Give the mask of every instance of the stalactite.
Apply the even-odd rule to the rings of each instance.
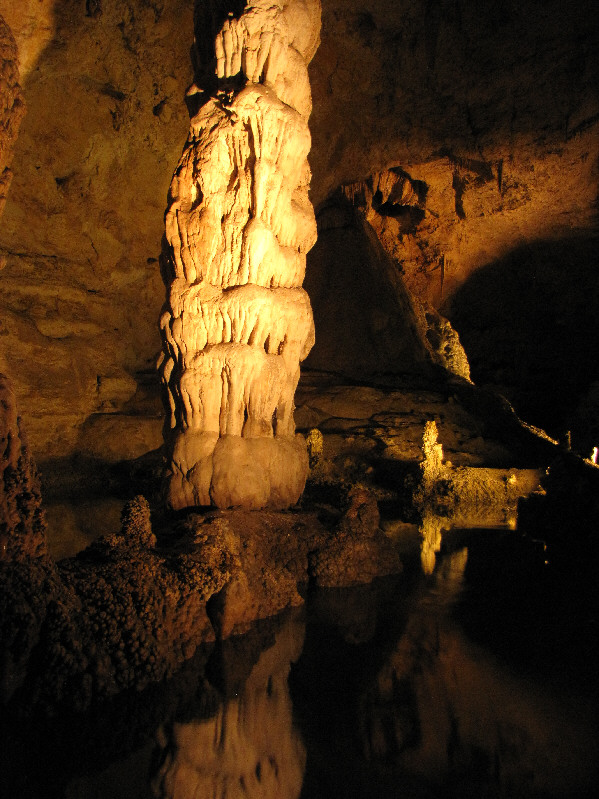
[[[293,411],[300,364],[315,340],[310,299],[302,288],[307,253],[317,238],[314,212],[308,197],[311,99],[307,67],[319,43],[320,0],[252,0],[239,15],[218,15],[219,1],[206,4],[214,34],[211,51],[198,40],[196,51],[211,54],[210,93],[195,85],[188,96],[202,103],[192,119],[189,136],[169,190],[162,268],[168,295],[160,320],[163,348],[159,368],[165,389],[169,417],[164,430],[170,460],[167,482],[167,502],[173,509],[201,505],[284,508],[295,503],[303,490],[308,466],[305,441],[295,435]]]

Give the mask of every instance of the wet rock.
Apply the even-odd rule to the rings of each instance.
[[[267,512],[249,513],[242,511],[229,511],[215,517],[209,516],[206,523],[226,525],[233,537],[238,567],[222,591],[212,597],[208,608],[210,617],[219,637],[223,638],[246,631],[255,619],[273,616],[288,607],[303,603],[302,592],[309,580],[308,567],[309,552],[321,546],[326,537],[326,531],[313,513],[280,514]]]
[[[339,523],[329,539],[316,551],[310,555],[310,576],[318,587],[341,587],[370,582],[376,577],[384,576],[401,572],[403,567],[396,550],[379,528],[380,517],[377,502],[367,489],[358,485],[348,492],[347,503]]]

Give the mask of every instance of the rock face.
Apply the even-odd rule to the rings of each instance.
[[[306,361],[307,368],[333,373],[354,379],[379,381],[386,376],[410,373],[431,377],[431,363],[468,380],[470,376],[468,360],[455,329],[431,305],[419,299],[407,286],[399,263],[385,241],[379,240],[365,196],[368,191],[367,183],[344,187],[322,206],[317,214],[318,242],[309,254],[305,285],[313,305],[317,340]]]
[[[6,201],[6,197],[12,178],[12,173],[9,166],[12,159],[15,142],[21,121],[25,111],[21,88],[19,84],[18,56],[16,43],[9,27],[0,14],[0,168],[0,216]]]
[[[277,4],[255,0],[236,18],[224,3],[208,3],[205,28],[215,36],[209,64],[216,71],[203,79],[216,85],[210,94],[195,85],[190,91],[190,103],[202,105],[192,119],[189,137],[171,184],[166,219],[166,240],[162,264],[168,295],[160,320],[164,352],[159,365],[170,412],[165,437],[171,459],[166,500],[173,509],[202,505],[286,508],[298,501],[308,472],[304,440],[294,437],[293,399],[299,376],[299,362],[307,355],[315,338],[309,297],[302,289],[306,254],[316,240],[316,222],[308,196],[311,98],[307,67],[319,42],[320,0],[282,2]],[[205,56],[202,38],[198,36],[199,57]]]
[[[192,4],[186,1],[139,3],[135,0],[102,0],[100,14],[87,14],[85,0],[0,0],[0,12],[10,24],[19,48],[23,91],[29,112],[21,125],[13,163],[14,175],[0,230],[0,252],[7,261],[2,274],[0,370],[11,376],[35,458],[45,474],[44,459],[88,450],[88,440],[99,442],[96,456],[105,457],[107,440],[118,441],[119,457],[134,457],[161,444],[158,389],[153,407],[141,417],[138,387],[152,374],[160,344],[155,322],[164,294],[157,265],[164,214],[164,199],[188,124],[188,115],[180,100],[192,74],[189,56]],[[112,418],[126,433],[109,437],[99,427]],[[132,453],[128,446],[133,437],[143,437],[143,448]]]
[[[42,510],[38,475],[27,445],[17,412],[17,405],[12,382],[0,372],[0,560],[19,561],[44,554],[46,549],[44,515]],[[0,14],[0,216],[3,210],[12,177],[10,166],[18,130],[25,111],[19,79],[17,47],[10,29]]]
[[[594,445],[575,431],[570,415],[593,379],[597,348],[597,295],[591,274],[596,272],[599,95],[596,90],[599,73],[597,16],[587,0],[565,5],[556,0],[543,4],[487,0],[431,3],[426,0],[369,0],[344,0],[343,4],[324,3],[322,44],[311,66],[315,106],[312,121],[313,200],[318,211],[339,185],[369,187],[373,202],[365,204],[367,219],[393,261],[402,282],[417,298],[443,313],[460,335],[475,383],[497,386],[527,421],[547,427],[554,436],[571,427],[575,447]]]
[[[10,380],[0,373],[0,560],[13,561],[20,561],[45,554],[46,548],[44,515],[41,505],[41,498],[39,480],[35,466],[31,458],[17,412],[14,392]]]

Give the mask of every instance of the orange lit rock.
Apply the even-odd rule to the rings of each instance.
[[[428,186],[424,217],[414,232],[405,231],[402,219],[379,213],[380,231],[411,290],[437,308],[443,283],[443,310],[459,332],[477,383],[508,381],[475,369],[501,342],[502,333],[487,326],[466,337],[469,322],[481,319],[475,299],[464,299],[460,318],[444,306],[474,273],[519,248],[527,248],[540,238],[550,242],[534,267],[539,279],[556,288],[555,319],[593,320],[597,315],[590,303],[595,272],[592,257],[569,247],[596,226],[597,166],[597,33],[593,0],[546,0],[541,11],[535,1],[466,0],[458,5],[410,0],[326,0],[323,5],[322,43],[308,68],[312,93],[311,200],[317,208],[338,188],[397,168]],[[190,0],[103,0],[102,4],[53,0],[0,0],[0,12],[12,29],[19,49],[23,90],[29,112],[22,124],[13,166],[14,174],[0,230],[0,253],[6,258],[0,302],[1,370],[11,375],[36,460],[89,452],[86,422],[98,422],[93,457],[130,458],[128,430],[139,440],[139,395],[125,395],[113,381],[129,379],[142,390],[159,348],[154,323],[165,295],[156,261],[164,228],[164,199],[189,126],[189,116],[181,100],[193,77],[189,53],[194,10]],[[198,60],[216,70],[215,36],[223,28],[224,16],[207,25],[208,12],[226,4],[203,0],[196,3]],[[251,41],[257,66],[270,50],[270,30],[259,34],[249,21],[244,36]],[[150,450],[161,436],[160,403],[155,394],[144,437]],[[555,362],[556,349],[542,336],[530,353],[534,362]],[[299,50],[312,49],[310,25],[288,21]],[[532,338],[509,322],[509,352]],[[587,312],[572,314],[568,294],[579,286]],[[573,372],[566,358],[551,382],[557,386]],[[555,239],[574,256],[572,264],[555,256]],[[119,435],[96,415],[118,414]],[[526,284],[509,292],[527,299],[533,290]],[[511,304],[492,297],[489,304],[503,313]],[[350,288],[334,283],[336,291],[351,300]],[[582,363],[581,374],[593,379],[592,365]],[[595,349],[576,345],[576,359]],[[296,108],[305,102],[305,92],[297,87]],[[197,93],[186,98],[191,106],[206,97]],[[230,47],[228,72],[238,63]],[[317,325],[320,343],[327,337],[324,327]],[[293,13],[299,18],[307,6],[301,3]],[[384,353],[390,336],[378,340]],[[239,0],[223,11],[244,7]]]
[[[293,410],[300,363],[315,341],[309,296],[300,288],[304,278],[306,254],[316,240],[316,220],[308,197],[310,133],[306,122],[312,108],[307,66],[319,42],[320,1],[293,0],[278,4],[255,0],[237,17],[217,18],[218,4],[208,8],[216,38],[208,54],[215,71],[204,78],[216,84],[209,97],[194,85],[188,96],[204,102],[192,119],[188,140],[170,187],[162,268],[169,295],[160,319],[164,350],[159,363],[170,412],[165,435],[171,465],[167,480],[167,502],[173,509],[202,505],[285,508],[297,502],[305,482],[308,464],[304,440],[295,436]]]
[[[0,96],[1,100],[0,109],[0,214],[2,213],[6,199],[6,195],[12,179],[12,173],[10,169],[14,146],[21,121],[25,112],[25,108],[21,88],[19,84],[18,54],[16,44],[10,28],[6,23],[4,19],[0,14]]]

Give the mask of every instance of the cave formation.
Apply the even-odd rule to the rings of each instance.
[[[312,17],[318,0],[255,4],[257,24],[244,21],[245,3],[111,0],[55,2],[0,0],[1,75],[0,174],[2,294],[0,373],[3,437],[0,540],[3,701],[82,711],[93,700],[170,677],[206,643],[249,630],[253,621],[303,603],[303,585],[342,586],[402,572],[403,564],[386,533],[410,531],[438,550],[440,533],[426,511],[451,519],[464,495],[477,514],[486,503],[515,519],[518,501],[552,462],[545,496],[536,492],[521,511],[534,530],[578,516],[577,556],[596,551],[597,470],[587,456],[599,442],[597,289],[598,31],[592,2],[459,2],[322,0],[321,46]],[[229,33],[260,36],[266,6],[278,56],[251,76],[243,51],[229,50]],[[295,161],[282,149],[261,156],[285,128],[284,143],[299,141]],[[276,208],[259,196],[259,180],[280,190]],[[235,316],[263,314],[234,334]],[[169,399],[164,420],[156,361]],[[571,547],[563,535],[557,549],[564,557]],[[284,259],[292,263],[291,276],[280,277]],[[184,240],[203,239],[199,254]],[[213,125],[224,138],[204,134]]]
[[[214,51],[201,84],[190,87],[188,94],[200,108],[192,119],[189,137],[169,190],[163,270],[167,281],[168,300],[160,319],[164,351],[159,367],[168,397],[167,446],[170,457],[167,504],[174,509],[214,504],[218,507],[283,508],[296,504],[303,490],[309,466],[304,439],[294,434],[294,395],[299,377],[299,362],[307,356],[315,337],[310,301],[302,287],[307,253],[316,240],[316,223],[308,195],[310,170],[307,159],[310,143],[308,120],[312,105],[307,66],[318,46],[320,26],[320,2],[281,3],[252,2],[239,17],[219,18],[220,4],[209,4],[196,23],[196,48],[202,52],[201,38],[214,42]],[[203,87],[216,79],[217,85],[209,97]]]

